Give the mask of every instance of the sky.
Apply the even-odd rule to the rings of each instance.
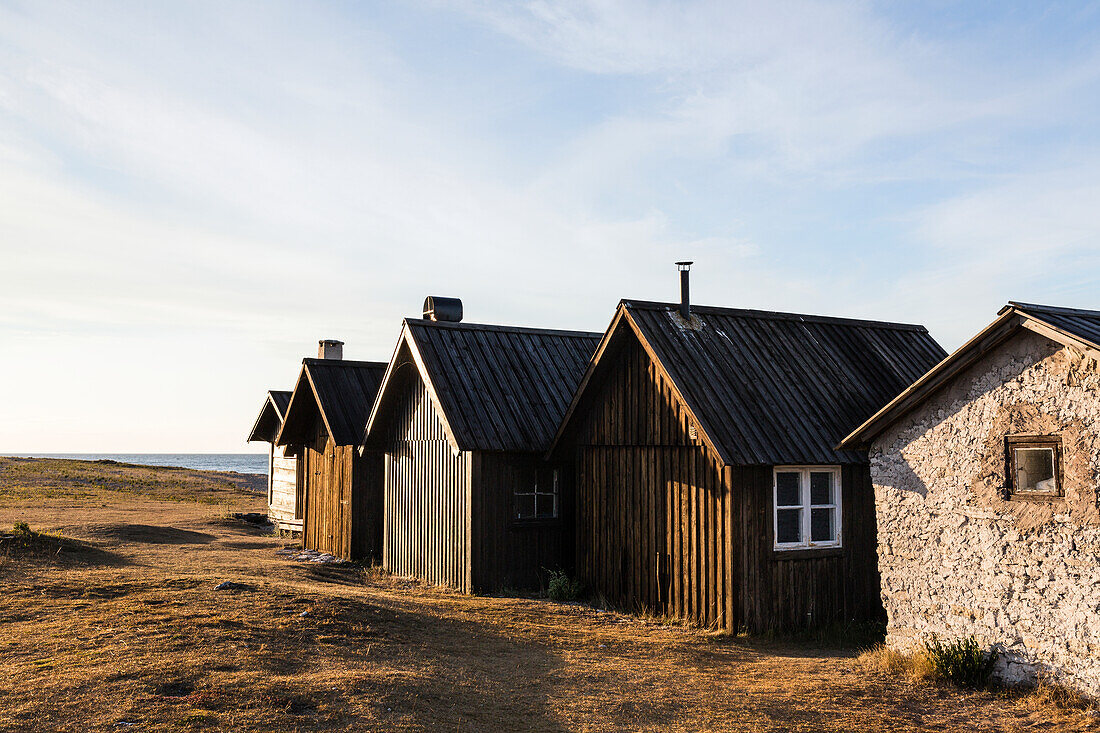
[[[244,441],[268,389],[289,389],[321,338],[343,339],[346,359],[389,360],[404,316],[418,316],[424,295],[460,296],[468,321],[603,331],[621,298],[677,300],[676,260],[693,260],[692,296],[697,303],[921,323],[950,351],[986,325],[1007,300],[1100,309],[1100,3],[967,2],[507,2],[72,2],[0,0],[0,452],[246,452],[266,449]]]

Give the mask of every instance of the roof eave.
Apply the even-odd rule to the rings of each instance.
[[[290,445],[284,435],[289,417],[295,412],[295,405],[299,403],[303,379],[309,386],[309,391],[327,432],[331,437],[333,433],[316,388],[309,371],[309,364],[308,360],[303,360],[303,365],[301,370],[276,439],[276,445],[281,446]]]
[[[281,429],[282,421],[282,417],[269,392],[266,399],[263,407],[255,420],[246,442],[271,442],[270,440],[257,436],[257,432],[260,428],[260,424],[269,409],[273,411]]]
[[[712,438],[706,422],[700,419],[698,413],[686,398],[680,387],[655,352],[629,311],[631,301],[621,299],[614,317],[591,360],[584,376],[546,454],[547,459],[554,454],[591,380],[595,374],[614,334],[625,320],[639,343],[667,381],[674,396],[684,408],[695,424],[702,442],[719,458],[723,465],[733,465],[731,458]]]
[[[631,327],[646,353],[668,381],[672,392],[694,422],[698,433],[704,444],[712,450],[724,466],[734,465],[735,462],[725,449],[715,442],[712,437],[712,432],[705,420],[701,419],[699,412],[694,408],[677,382],[659,357],[635,320],[630,314],[629,306],[624,305],[623,309],[628,323]]]
[[[612,336],[625,311],[623,301],[620,301],[609,325],[590,359],[584,374],[548,447],[543,456],[548,460],[553,456],[568,427],[591,380],[599,363],[608,347]]]
[[[381,406],[397,365],[397,358],[403,345],[407,345],[414,363],[427,390],[446,434],[454,449],[460,451],[472,449],[459,441],[451,426],[426,366],[415,337],[407,319],[402,322],[401,334],[380,386],[371,410],[359,449],[361,455],[366,451],[366,444],[377,421]]]
[[[948,381],[976,362],[1010,337],[1020,328],[1025,328],[1063,345],[1100,359],[1100,346],[1045,321],[1041,317],[1026,311],[1026,305],[1011,302],[999,310],[997,319],[934,367],[843,439],[837,446],[837,450],[855,450],[868,448],[873,440],[891,424],[908,414]]]

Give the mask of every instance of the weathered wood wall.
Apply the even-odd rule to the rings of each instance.
[[[399,400],[400,413],[393,422],[384,459],[384,494],[383,567],[394,574],[419,577],[431,583],[447,585],[469,593],[473,588],[470,559],[470,462],[468,453],[456,453],[447,439],[442,423],[434,410],[426,388],[419,379],[409,379]]]
[[[535,454],[479,451],[471,454],[472,516],[471,530],[472,576],[474,590],[491,592],[506,588],[539,588],[544,586],[548,570],[563,569],[572,573],[575,532],[571,471],[563,465],[551,465]],[[537,474],[540,486],[551,486],[555,467],[559,477],[559,517],[555,519],[516,519],[514,493],[517,486],[529,486]]]
[[[354,464],[352,496],[353,523],[352,528],[352,557],[380,564],[382,560],[384,508],[383,486],[384,482],[384,454],[379,451],[368,451],[360,458],[356,446],[346,446],[347,459]]]
[[[741,625],[753,632],[818,627],[836,622],[879,620],[885,618],[881,603],[876,547],[876,524],[873,489],[867,464],[842,465],[842,548],[775,552],[772,512],[773,466],[732,467],[728,469],[735,496],[741,497],[739,504],[744,538],[740,548]]]
[[[293,455],[288,455],[288,448],[277,446],[271,443],[269,455],[269,467],[268,516],[270,521],[280,529],[298,531],[302,530],[302,517],[297,499],[297,458]]]
[[[737,628],[735,573],[733,567],[738,528],[730,522],[736,512],[722,473],[700,448],[660,446],[587,446],[582,449],[577,471],[578,493],[578,573],[588,585],[614,603],[632,610],[664,614],[707,627]]]
[[[624,344],[615,364],[579,423],[576,436],[577,570],[582,579],[611,601],[625,607],[670,615],[704,626],[755,632],[801,628],[840,620],[873,618],[880,613],[875,560],[873,495],[866,466],[843,467],[843,549],[780,553],[773,551],[772,466],[723,467],[692,434],[690,418],[672,395],[671,389],[639,344],[632,340]]]
[[[382,460],[378,453],[369,453],[361,459],[354,445],[338,446],[328,435],[319,418],[314,428],[314,440],[300,452],[298,476],[303,488],[303,546],[346,559],[376,561],[381,555],[381,500]]]

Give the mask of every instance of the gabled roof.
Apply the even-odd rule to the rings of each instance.
[[[252,442],[256,441],[273,442],[282,424],[291,395],[291,391],[282,391],[272,390],[267,392],[263,405],[250,433],[247,441]]]
[[[330,359],[306,358],[285,414],[283,425],[276,440],[278,445],[296,444],[308,441],[313,437],[307,434],[313,417],[319,414],[328,433],[337,445],[353,445],[357,443],[386,369],[386,363]]]
[[[1023,329],[1038,333],[1056,342],[1100,359],[1100,311],[1063,308],[1010,301],[1007,305],[1000,309],[997,319],[945,359],[936,365],[847,436],[840,444],[840,448],[866,447],[887,427],[921,404],[942,386]]]
[[[396,348],[363,435],[364,445],[377,444],[396,411],[400,384],[412,366],[423,380],[452,445],[459,450],[545,451],[602,334],[595,333],[410,319],[406,319]]]
[[[556,446],[601,380],[603,370],[613,368],[615,352],[624,335],[636,338],[672,386],[672,391],[694,420],[701,438],[726,465],[834,464],[866,461],[861,453],[834,449],[839,438],[898,393],[946,354],[922,326],[730,308],[693,306],[690,323],[679,315],[678,304],[623,300],[571,404],[554,440]]]

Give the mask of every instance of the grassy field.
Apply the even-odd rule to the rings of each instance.
[[[48,535],[8,533],[0,544],[0,730],[281,730],[559,730],[928,731],[1088,730],[1088,712],[1034,695],[1003,692],[965,692],[875,670],[858,659],[859,649],[734,638],[539,599],[468,597],[388,577],[376,570],[295,563],[274,553],[288,543],[231,517],[233,511],[263,511],[255,480],[224,474],[80,462],[0,458],[0,531],[20,521]],[[226,579],[240,587],[215,591]]]

